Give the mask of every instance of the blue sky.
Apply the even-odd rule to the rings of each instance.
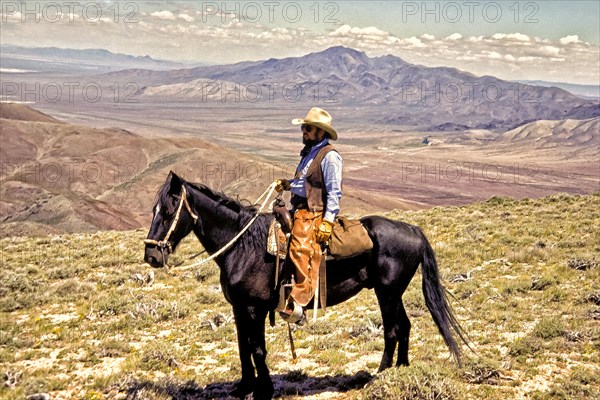
[[[451,66],[480,75],[494,75],[504,79],[537,79],[599,85],[600,73],[600,1],[376,1],[158,1],[30,1],[26,2],[2,0],[0,33],[2,44],[46,47],[53,46],[68,48],[104,48],[110,51],[180,61],[210,63],[214,64],[302,55],[336,45],[343,45],[364,51],[370,56],[393,54],[410,62],[430,66]]]
[[[580,39],[598,45],[600,30],[600,1],[509,1],[433,1],[425,2],[425,8],[422,1],[374,1],[370,2],[356,1],[339,2],[339,10],[338,14],[345,23],[358,26],[376,26],[397,35],[410,36],[419,36],[426,33],[438,36],[446,36],[456,33],[468,36],[491,35],[495,33],[520,33],[552,39],[557,39],[569,35],[578,34]]]

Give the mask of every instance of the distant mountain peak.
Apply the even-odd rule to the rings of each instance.
[[[369,58],[364,52],[351,48],[339,45],[340,46],[333,46],[319,52],[315,52],[307,55],[308,56],[323,56],[329,58],[334,58],[346,56],[350,56],[356,59],[360,59],[365,60]]]
[[[333,46],[319,52],[311,53],[304,57],[324,57],[330,60],[348,60],[350,57],[358,61],[369,64],[372,62],[381,62],[396,67],[410,64],[398,56],[390,54],[374,57],[369,57],[365,52],[345,46],[339,45],[337,46]]]
[[[334,53],[347,53],[361,55],[365,55],[365,53],[361,51],[349,47],[341,46],[343,45],[340,45],[336,46],[330,47],[322,51],[321,53],[325,53],[329,54]]]

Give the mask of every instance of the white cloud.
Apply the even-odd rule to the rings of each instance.
[[[413,36],[402,41],[399,42],[403,42],[412,47],[416,47],[421,48],[427,47],[420,39]]]
[[[332,31],[325,37],[315,38],[313,42],[320,47],[330,45],[344,45],[357,48],[366,49],[376,49],[383,52],[387,50],[389,54],[389,47],[399,45],[410,47],[426,47],[419,38],[413,37],[402,39],[378,28],[372,26],[363,28],[356,27],[352,27],[348,25],[343,25]]]
[[[560,43],[564,45],[566,45],[576,43],[582,43],[582,41],[580,41],[578,35],[567,35],[567,36],[560,39]]]
[[[467,54],[469,55],[460,56],[456,58],[456,60],[461,61],[477,61],[478,59],[478,57],[473,55]]]
[[[541,57],[524,56],[518,58],[517,61],[522,62],[527,62],[540,61],[544,59]]]
[[[472,36],[468,38],[467,41],[471,42],[475,42],[475,43],[483,41],[484,37],[482,36],[480,36],[476,37]]]
[[[492,36],[492,38],[496,40],[500,40],[507,39],[522,42],[527,42],[531,41],[531,38],[527,35],[519,33],[505,34],[501,33],[497,33]]]
[[[386,37],[390,35],[389,33],[381,30],[375,27],[366,27],[364,28],[352,27],[348,25],[342,25],[334,31],[329,34],[329,36],[358,36],[381,37]]]
[[[244,29],[248,29],[248,26],[247,26],[238,20],[236,19],[231,19],[231,20],[223,24],[221,24],[221,28],[225,29],[226,30],[231,30],[235,29],[239,30]]]
[[[183,13],[180,13],[178,16],[179,19],[182,19],[186,21],[187,22],[192,22],[196,20],[191,16],[187,14]]]
[[[156,17],[160,19],[167,20],[175,20],[175,16],[172,12],[167,10],[162,10],[164,11],[157,11],[150,14],[151,16]]]
[[[424,34],[419,38],[426,40],[435,40],[435,36],[430,34]]]
[[[485,57],[487,58],[496,60],[504,58],[502,56],[502,55],[495,51],[489,51],[485,50],[481,52],[484,56]]]
[[[557,47],[553,46],[544,46],[540,48],[540,53],[543,55],[550,57],[559,55],[560,51],[561,50]]]
[[[460,34],[458,33],[454,33],[446,37],[446,40],[450,40],[453,41],[462,39],[464,37]]]

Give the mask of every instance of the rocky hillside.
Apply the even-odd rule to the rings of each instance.
[[[597,152],[600,145],[600,118],[593,118],[586,120],[575,120],[571,119],[552,121],[544,120],[532,122],[506,132],[501,136],[504,141],[515,142],[529,143],[537,148],[545,148],[561,146],[579,147],[580,148],[589,147],[590,150]]]
[[[273,180],[291,174],[283,167],[255,156],[218,146],[197,138],[190,137],[148,138],[123,129],[96,129],[85,126],[65,124],[24,105],[1,103],[2,127],[0,134],[2,169],[0,177],[0,236],[93,231],[100,229],[130,229],[149,225],[155,192],[164,181],[169,171],[173,170],[190,181],[202,182],[241,200],[247,204],[253,202]],[[396,208],[408,209],[415,207],[398,199],[384,199],[379,196],[354,189],[350,186],[346,191],[344,207],[349,212],[365,209],[380,211]]]
[[[27,106],[13,103],[0,103],[0,119],[2,119],[35,122],[41,122],[59,124],[63,124],[63,122]],[[6,138],[8,138],[7,134]]]

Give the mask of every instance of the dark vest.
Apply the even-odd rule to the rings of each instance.
[[[321,163],[327,154],[331,151],[336,151],[332,144],[328,144],[320,149],[310,165],[306,174],[305,185],[308,206],[310,211],[316,212],[320,212],[324,211],[326,205],[327,193],[325,187],[323,173],[321,166]]]

